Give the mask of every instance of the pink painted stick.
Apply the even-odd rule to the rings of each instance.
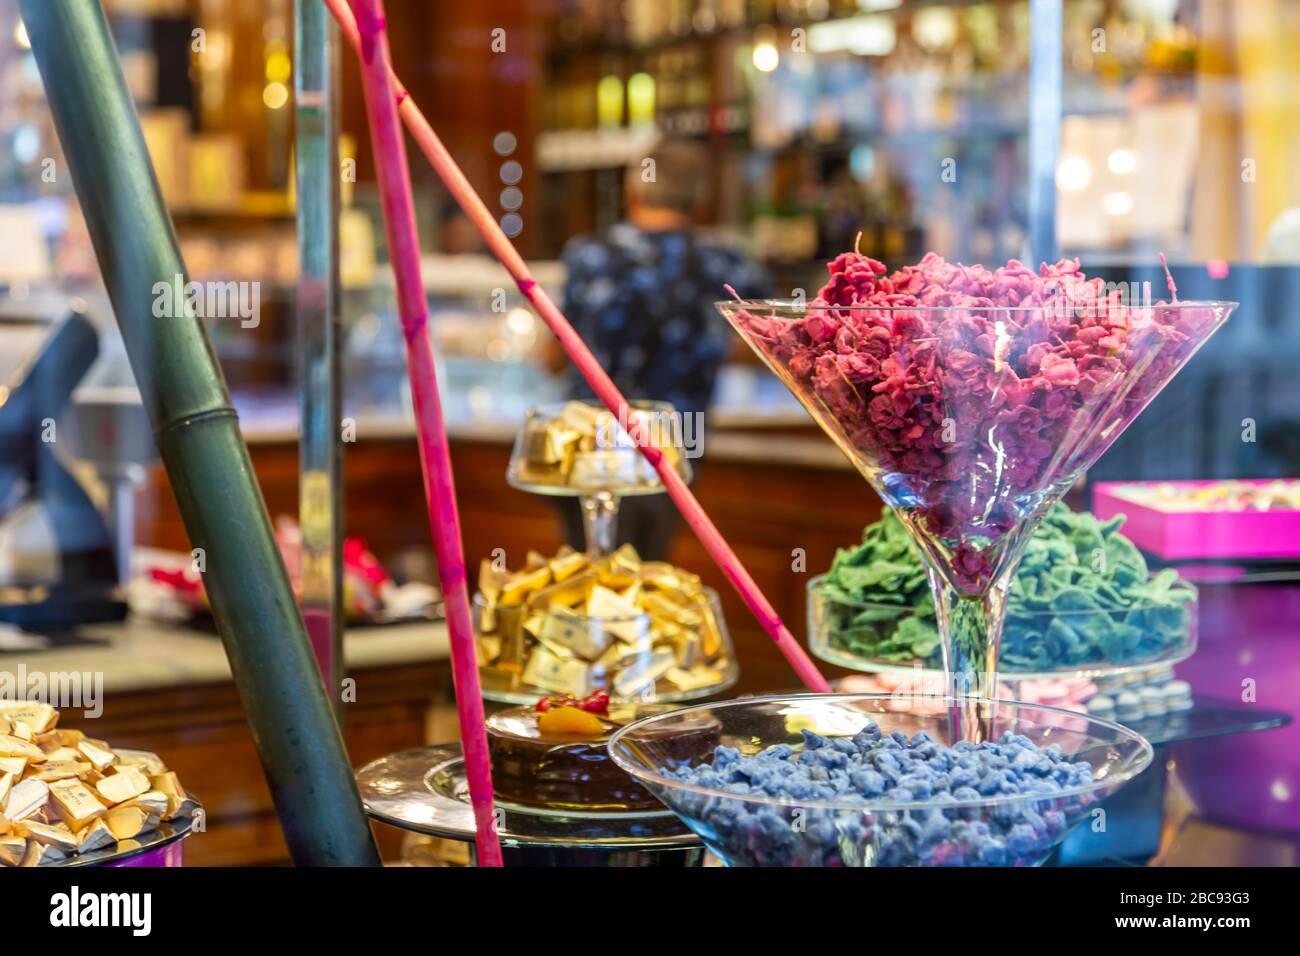
[[[622,421],[627,421],[627,432],[657,472],[668,493],[693,531],[808,689],[828,693],[830,685],[785,625],[683,480],[663,458],[662,452],[652,445],[635,418],[626,414],[629,404],[564,315],[531,275],[528,266],[473,188],[391,68],[388,79],[402,118],[415,141],[467,216],[473,222],[496,257],[505,265],[523,295],[529,300],[600,400]],[[349,42],[356,48],[362,42],[358,28],[344,0],[325,0]]]
[[[420,271],[418,237],[404,143],[395,104],[389,92],[390,65],[382,0],[355,0],[363,83],[390,257],[394,271],[398,304],[406,346],[426,497],[450,637],[455,694],[476,831],[477,858],[480,866],[502,866],[501,850],[496,833],[488,747],[449,448],[437,386],[433,354],[428,331],[427,303]]]

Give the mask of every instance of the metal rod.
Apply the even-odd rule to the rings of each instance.
[[[335,712],[341,719],[341,683],[344,677],[342,591],[343,498],[339,350],[338,210],[339,206],[337,27],[320,0],[296,0],[294,59],[296,126],[296,185],[299,268],[296,303],[299,347],[300,429],[299,519],[301,534],[301,602],[308,635]]]
[[[378,865],[379,860],[339,732],[333,719],[229,396],[203,325],[184,296],[164,295],[168,287],[185,286],[184,266],[99,0],[21,0],[21,9],[100,268],[191,544],[203,556],[206,589],[291,855],[298,865]]]
[[[1063,55],[1063,19],[1062,0],[1030,0],[1029,13],[1030,40],[1028,134],[1029,166],[1028,233],[1029,262],[1032,268],[1042,261],[1055,262],[1058,256],[1056,228],[1056,198],[1055,177],[1061,142]]]

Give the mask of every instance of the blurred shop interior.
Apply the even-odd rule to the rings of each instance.
[[[708,153],[698,230],[758,262],[778,299],[815,295],[829,259],[854,246],[896,268],[929,252],[990,266],[1029,255],[1029,3],[883,0],[481,0],[471,4],[387,0],[394,66],[545,287],[562,300],[566,243],[624,219],[626,173],[665,141],[688,141]],[[1106,280],[1165,289],[1162,252],[1184,298],[1240,301],[1232,321],[1091,471],[1086,480],[1289,478],[1300,473],[1300,176],[1300,4],[1281,0],[1067,0],[1055,219],[1057,250]],[[257,322],[212,319],[209,329],[273,520],[299,514],[293,0],[103,0],[192,280],[258,284]],[[0,507],[0,591],[7,590],[3,653],[102,645],[125,612],[106,592],[25,617],[33,580],[50,586],[106,561],[114,581],[190,546],[151,440],[14,0],[0,0],[0,387],[51,344],[48,325],[74,309],[98,332],[97,346],[65,340],[68,407],[62,465],[86,491],[105,533],[86,531],[62,558],[25,550],[24,481],[5,479]],[[527,408],[568,396],[569,374],[553,362],[550,336],[416,151],[410,151],[425,281],[453,450],[468,567],[502,548],[512,568],[531,550],[554,555],[566,532],[555,508],[503,481],[512,444]],[[406,373],[357,63],[341,46],[340,232],[345,530],[401,584],[435,584]],[[880,501],[780,384],[734,335],[714,389],[694,490],[800,639],[808,581],[880,514]],[[235,786],[257,772],[233,690],[211,677],[224,664],[216,640],[164,662],[168,640],[151,632],[117,640],[103,667],[132,700],[112,734],[180,754],[192,774],[229,759],[225,785],[204,780],[204,796],[227,827],[201,851],[208,862],[276,862],[284,857],[266,795]],[[364,694],[347,727],[355,761],[448,735],[446,638],[403,629],[348,635]],[[740,663],[738,694],[792,686],[794,678],[687,528],[680,529],[665,556],[719,590]],[[15,433],[0,396],[0,448]],[[805,556],[807,573],[791,573],[793,548]],[[100,623],[73,629],[81,612]]]

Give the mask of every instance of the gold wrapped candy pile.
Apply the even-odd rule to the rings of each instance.
[[[526,424],[519,440],[520,445],[512,462],[514,481],[526,485],[551,485],[560,488],[613,491],[622,494],[663,490],[658,476],[621,428],[618,419],[606,409],[578,401],[570,401],[564,405],[560,416],[548,419],[533,419]],[[677,441],[663,441],[655,429],[672,428],[671,422],[656,422],[649,432],[649,439],[658,445],[669,465],[680,472],[683,466]],[[629,414],[645,420],[646,412],[634,409]]]
[[[614,699],[647,700],[669,693],[687,693],[723,683],[730,674],[729,643],[724,640],[721,623],[698,576],[661,562],[642,562],[634,548],[627,544],[608,556],[593,559],[565,547],[551,559],[530,551],[524,568],[516,572],[496,571],[486,559],[481,565],[478,597],[478,651],[485,689],[511,692],[527,688],[582,697],[597,689],[607,689]]]
[[[161,821],[191,814],[197,805],[186,795],[177,778],[156,755],[144,751],[112,749],[103,741],[85,736],[81,731],[56,729],[59,714],[52,706],[38,702],[0,703],[0,864],[7,866],[38,866],[59,862],[73,855],[111,848],[129,850],[137,837],[157,827]]]

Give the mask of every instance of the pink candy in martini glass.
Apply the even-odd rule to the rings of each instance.
[[[931,252],[919,264],[888,274],[884,264],[852,251],[829,263],[830,279],[811,303],[730,300],[717,307],[772,371],[783,381],[909,529],[930,577],[952,694],[977,698],[992,695],[1006,592],[1027,540],[1049,507],[1091,466],[1232,312],[1235,302],[1134,303],[1081,273],[1076,259],[1032,270],[1015,260],[996,270],[950,263]]]

